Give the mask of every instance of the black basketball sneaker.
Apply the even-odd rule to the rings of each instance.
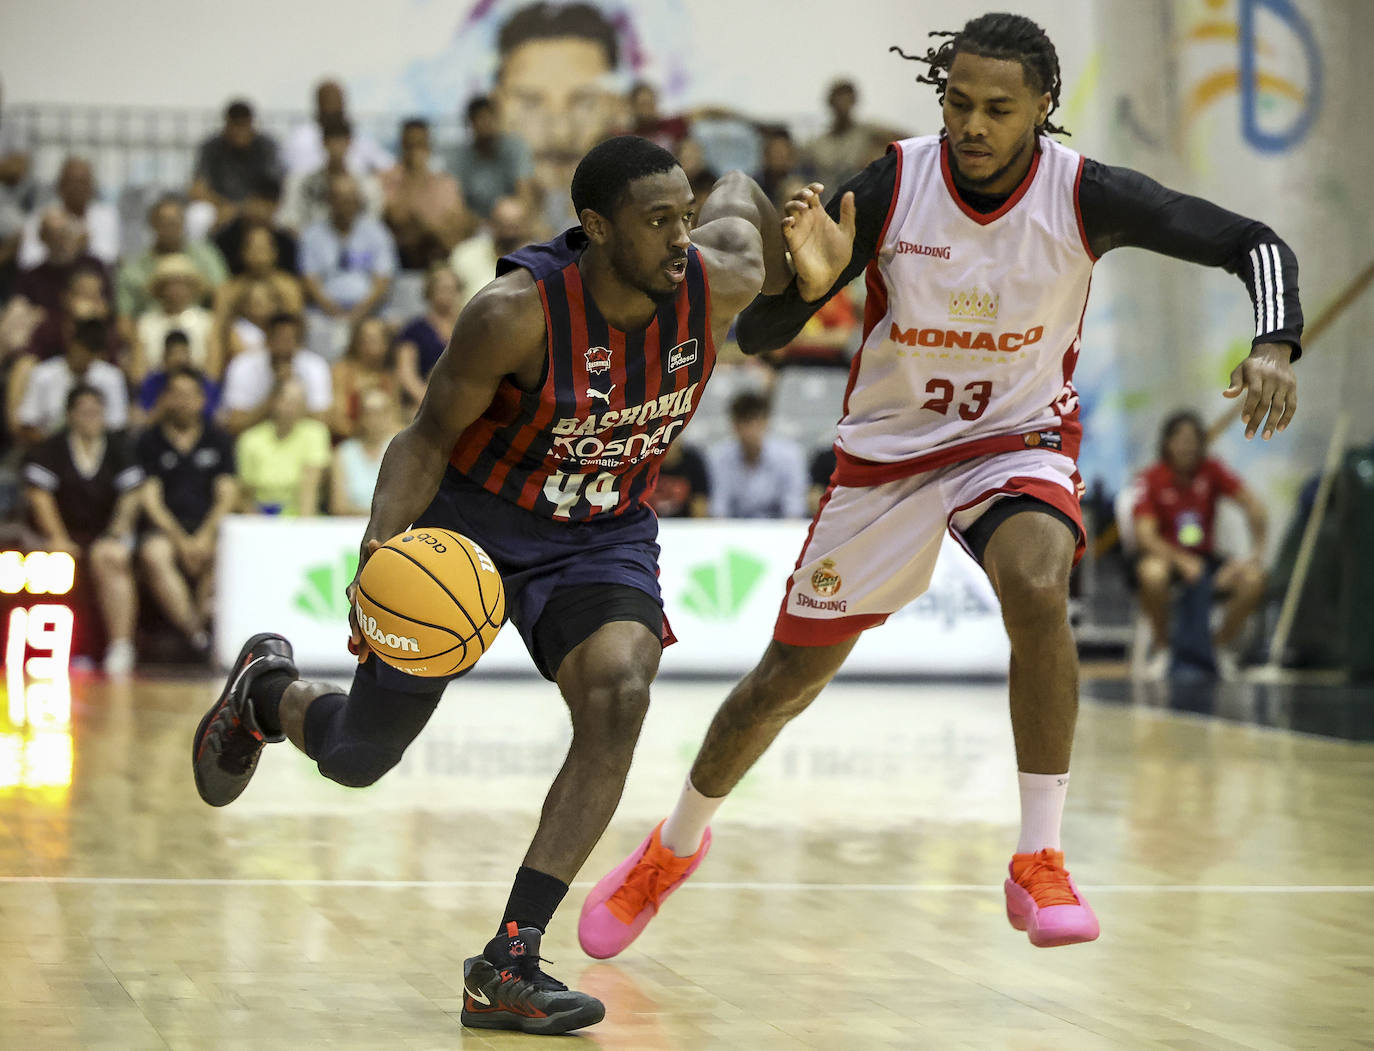
[[[460,1021],[467,1027],[517,1030],[532,1034],[554,1035],[594,1024],[604,1019],[604,1004],[589,995],[575,991],[541,971],[538,965],[541,932],[535,927],[519,928],[514,921],[507,923],[506,932],[493,938],[480,955],[464,962],[464,998]]]
[[[258,725],[249,694],[254,681],[266,671],[283,671],[297,677],[291,644],[281,635],[264,633],[253,636],[245,643],[232,667],[224,690],[200,722],[193,741],[193,770],[196,787],[202,799],[212,806],[224,806],[236,799],[251,780],[264,744],[285,740],[281,734],[266,735]]]

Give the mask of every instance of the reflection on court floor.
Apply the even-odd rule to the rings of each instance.
[[[1310,697],[1231,693],[1212,697],[1217,718],[1171,712],[1161,697],[1104,685],[1086,687],[1065,830],[1069,864],[1102,918],[1103,938],[1093,945],[1036,951],[1005,922],[1000,885],[1015,837],[1016,783],[1003,683],[836,685],[792,725],[721,811],[711,858],[625,957],[595,964],[575,946],[575,914],[586,886],[575,887],[544,944],[552,973],[607,1000],[608,1018],[581,1039],[609,1048],[1351,1047],[1374,1031],[1368,994],[1374,951],[1374,748],[1230,721],[1313,706]],[[570,732],[554,687],[538,681],[472,679],[455,686],[400,766],[375,788],[354,792],[321,779],[304,756],[274,746],[242,799],[220,812],[201,805],[190,782],[189,737],[217,681],[72,682],[70,691],[8,698],[0,734],[0,1048],[491,1048],[524,1046],[534,1039],[460,1029],[461,963],[490,935]],[[725,683],[659,683],[621,809],[583,876],[589,882],[630,850],[670,805]]]

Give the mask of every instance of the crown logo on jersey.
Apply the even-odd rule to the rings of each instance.
[[[607,347],[592,347],[584,352],[587,372],[593,374],[609,372],[611,365],[611,353]]]
[[[1000,296],[995,293],[982,291],[975,287],[971,289],[957,291],[950,294],[949,319],[979,322],[989,322],[997,319],[1000,305]]]

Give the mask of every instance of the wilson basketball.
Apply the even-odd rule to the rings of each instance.
[[[502,578],[488,554],[469,538],[443,528],[412,529],[391,539],[370,556],[360,576],[355,597],[355,617],[370,648],[382,660],[400,670],[421,677],[449,676],[474,664],[490,646],[504,620],[505,604]]]

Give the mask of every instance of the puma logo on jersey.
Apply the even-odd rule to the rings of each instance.
[[[590,387],[585,394],[590,398],[594,398],[601,399],[609,405],[609,395],[617,386],[613,383],[605,393]]]
[[[988,351],[1014,352],[1039,341],[1043,337],[1044,327],[1038,325],[1027,330],[1023,333],[1009,332],[997,334],[940,328],[922,328],[902,329],[896,323],[892,323],[889,338],[893,342],[908,346],[955,348]]]

